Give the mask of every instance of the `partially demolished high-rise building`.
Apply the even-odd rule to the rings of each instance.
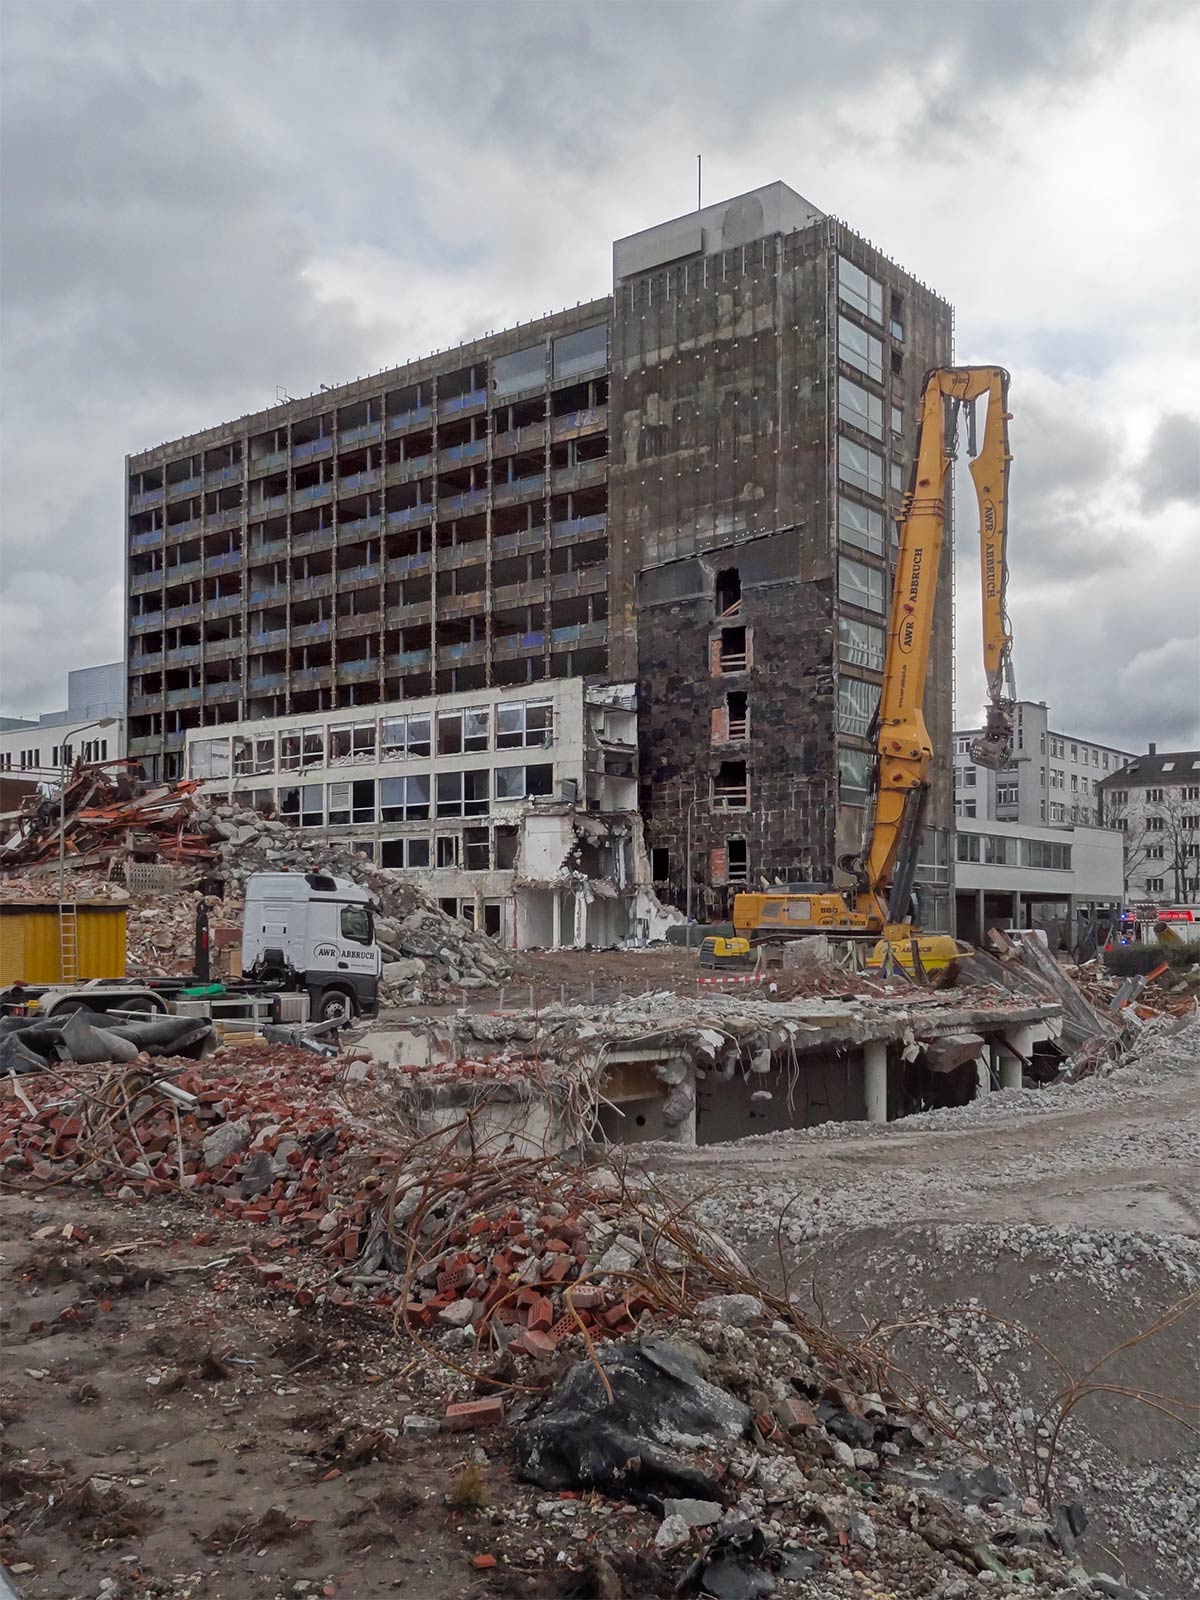
[[[319,727],[324,715],[361,707],[364,724],[406,701],[487,700],[557,677],[637,685],[639,803],[659,894],[699,916],[722,915],[739,885],[836,878],[836,857],[853,849],[863,816],[896,531],[924,371],[952,358],[952,308],[843,224],[778,183],[616,241],[612,296],[128,457],[129,749],[162,777],[183,773],[187,746],[226,724]],[[926,713],[936,752],[922,883],[926,924],[948,926],[952,772],[952,559],[942,577]],[[266,778],[252,752],[253,792]]]

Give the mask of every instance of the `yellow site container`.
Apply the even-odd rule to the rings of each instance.
[[[0,983],[48,984],[63,982],[59,908],[57,902],[21,901],[0,902]],[[123,978],[126,973],[126,903],[105,901],[79,901],[67,910],[75,909],[78,976],[79,980],[95,978]]]

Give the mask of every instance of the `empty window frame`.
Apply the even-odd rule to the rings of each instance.
[[[370,761],[374,759],[376,751],[376,723],[372,720],[368,722],[329,727],[329,765]]]
[[[485,827],[464,828],[462,836],[463,864],[465,871],[487,871],[490,867],[490,830]]]
[[[860,504],[844,495],[838,495],[838,538],[840,543],[852,545],[878,555],[883,555],[884,533],[884,520],[882,512]]]
[[[843,256],[838,256],[838,295],[840,300],[881,325],[883,321],[883,286]]]
[[[841,676],[838,681],[837,703],[839,731],[856,736],[866,737],[879,697],[879,687],[866,681]]]
[[[841,801],[848,804],[865,804],[870,784],[873,758],[869,752],[842,748],[838,752],[839,770],[839,793]]]
[[[379,783],[380,820],[384,822],[427,820],[430,815],[430,790],[431,782],[429,774],[409,774],[402,777],[381,779]]]
[[[749,808],[749,785],[747,763],[743,760],[728,760],[721,762],[711,780],[711,802],[713,810],[743,810]]]
[[[881,341],[843,316],[838,317],[838,358],[861,372],[880,383],[883,375],[883,347]]]
[[[710,639],[710,667],[713,676],[747,671],[751,664],[751,630],[744,626],[729,626],[721,629],[718,634]]]
[[[882,629],[864,621],[842,616],[838,620],[839,658],[847,664],[874,670],[882,670],[884,650],[884,634]]]
[[[867,433],[881,441],[884,435],[883,416],[883,400],[878,396],[872,394],[845,376],[838,376],[838,417],[841,422]]]
[[[263,737],[233,736],[233,769],[236,776],[270,773],[274,771],[276,758],[276,743],[274,735]]]
[[[289,786],[280,788],[278,797],[279,815],[283,820],[302,827],[319,827],[324,825],[324,789],[321,783]]]
[[[330,826],[370,823],[376,821],[376,784],[374,779],[368,779],[328,784],[327,790],[328,818]]]
[[[842,556],[839,560],[839,600],[880,613],[884,610],[884,575],[882,571]]]
[[[731,837],[726,840],[725,850],[726,854],[726,883],[742,885],[749,882],[748,844],[745,838]]]
[[[324,764],[324,728],[317,726],[280,734],[280,766],[283,770],[308,768]]]
[[[381,841],[380,865],[385,868],[400,870],[412,870],[428,868],[430,863],[430,847],[428,837],[414,836]]]
[[[511,396],[533,388],[544,386],[546,379],[546,351],[544,345],[539,344],[510,354],[492,359],[491,366],[493,392],[499,398]]]
[[[554,339],[553,344],[553,377],[556,382],[581,376],[608,367],[608,328],[606,322]]]
[[[486,815],[490,806],[490,772],[486,769],[474,769],[463,772],[441,773],[436,776],[436,814],[439,818],[446,817]]]
[[[414,713],[406,715],[382,719],[380,727],[380,759],[389,760],[419,757],[428,758],[431,752],[431,718],[429,713]]]
[[[521,766],[496,767],[495,772],[496,800],[515,800],[550,796],[553,791],[553,767],[551,763],[538,763]]]
[[[881,498],[883,493],[883,478],[884,460],[878,453],[843,436],[838,438],[838,473],[840,482],[868,494]]]
[[[489,708],[485,706],[438,713],[438,754],[443,755],[487,750],[489,746],[490,720]]]
[[[496,709],[496,748],[501,749],[532,747],[549,747],[553,744],[554,716],[553,703],[548,701],[519,701],[499,704]]]
[[[650,852],[652,880],[656,883],[664,883],[669,881],[671,872],[670,863],[670,850],[665,847],[652,847]]]

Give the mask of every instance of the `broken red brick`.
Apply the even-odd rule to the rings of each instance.
[[[496,1556],[490,1553],[482,1553],[475,1555],[472,1559],[472,1566],[477,1570],[488,1570],[497,1566],[497,1560]]]
[[[478,1400],[453,1403],[447,1406],[444,1419],[446,1427],[451,1431],[465,1431],[502,1423],[504,1419],[504,1403],[500,1397],[488,1397]]]

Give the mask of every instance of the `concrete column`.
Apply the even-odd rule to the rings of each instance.
[[[885,1040],[871,1040],[864,1045],[863,1056],[866,1110],[866,1119],[872,1123],[884,1123],[888,1120],[887,1109],[887,1045]]]
[[[1033,1045],[1033,1028],[1028,1026],[1014,1026],[997,1043],[1000,1088],[1005,1089],[1022,1087],[1023,1061],[1031,1058]]]
[[[562,891],[556,888],[552,892],[553,896],[552,939],[552,948],[556,949],[561,948],[562,936]]]
[[[986,948],[986,900],[984,890],[980,889],[976,893],[977,942],[981,948]]]
[[[1013,892],[1012,899],[1011,926],[1018,928],[1023,927],[1022,912],[1022,898],[1019,892]]]

